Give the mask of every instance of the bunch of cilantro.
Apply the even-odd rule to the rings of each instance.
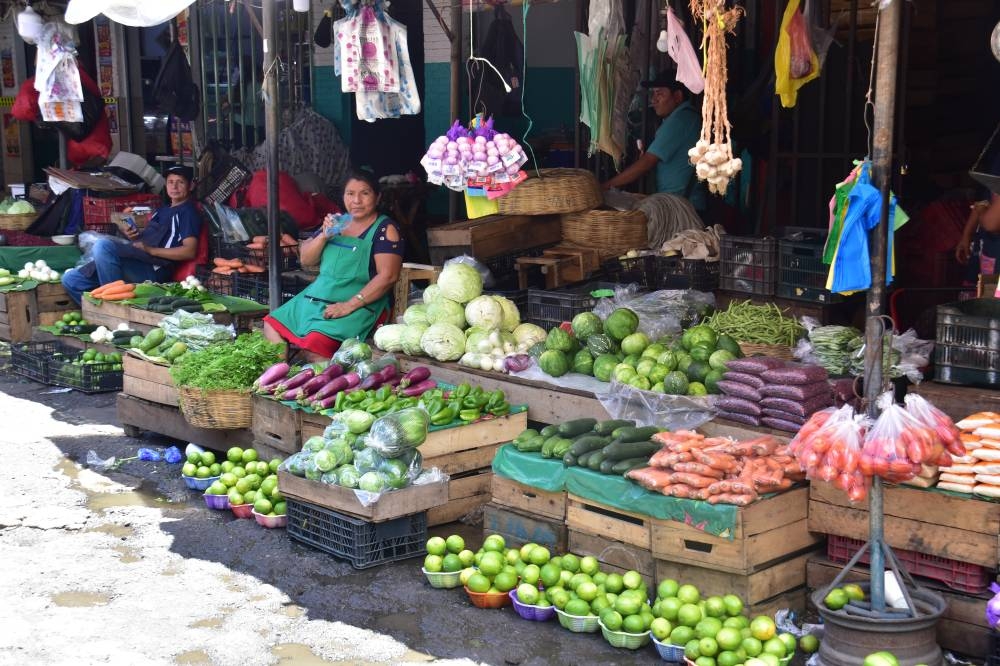
[[[270,366],[280,361],[285,345],[268,342],[261,333],[256,332],[240,334],[232,343],[212,345],[202,350],[186,354],[181,363],[171,366],[170,371],[175,385],[199,388],[206,390],[230,390],[249,389],[257,378]]]

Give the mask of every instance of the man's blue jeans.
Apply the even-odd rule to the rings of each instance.
[[[87,275],[76,269],[71,269],[63,272],[62,283],[66,291],[77,304],[81,304],[82,294],[99,286],[118,280],[137,283],[149,280],[156,281],[160,278],[160,274],[170,274],[165,270],[157,271],[153,264],[130,258],[121,258],[118,253],[119,243],[105,239],[97,240],[92,249],[93,271],[87,270]]]

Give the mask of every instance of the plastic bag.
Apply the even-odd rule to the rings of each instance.
[[[616,309],[625,308],[633,310],[639,317],[639,330],[653,340],[663,337],[679,334],[682,329],[698,323],[715,308],[715,299],[713,293],[688,290],[664,290],[639,294],[637,285],[616,286],[614,298],[600,299],[592,311],[604,320]]]
[[[216,220],[219,226],[224,242],[229,243],[235,243],[249,241],[250,237],[236,210],[216,202],[213,205]]]
[[[809,42],[808,30],[801,12],[799,0],[790,0],[785,9],[779,31],[774,61],[775,69],[775,91],[780,97],[782,106],[786,108],[794,107],[797,101],[797,94],[800,87],[819,75],[819,64]],[[803,72],[803,58],[808,59],[810,66]],[[797,43],[794,48],[795,52],[793,57],[793,36]]]
[[[526,368],[520,371],[509,371],[510,376],[522,378],[533,381],[538,381],[561,387],[594,393],[601,393],[607,391],[608,384],[588,375],[574,372],[569,372],[559,377],[554,377],[542,371],[538,365],[534,362]],[[545,343],[540,343],[543,347]]]
[[[862,443],[864,437],[865,421],[856,417],[853,408],[846,406],[838,409],[828,408],[815,413],[801,428],[789,444],[789,451],[799,462],[807,478],[832,482],[834,486],[846,492],[851,502],[862,502],[867,496],[867,480],[861,469]]]
[[[934,431],[926,426],[893,401],[892,391],[879,395],[878,404],[882,412],[865,437],[860,465],[863,472],[868,475],[881,477],[891,482],[898,483],[912,479],[920,473],[922,463],[937,464],[945,452]]]
[[[1000,585],[994,582],[990,586],[990,590],[995,595],[987,602],[985,612],[986,618],[990,626],[996,628],[1000,622]]]
[[[803,12],[796,11],[785,26],[790,38],[790,62],[789,69],[791,77],[797,79],[803,78],[809,74],[813,65],[813,60],[816,56],[813,49],[809,27],[806,22]]]
[[[92,231],[84,231],[78,235],[78,245],[81,251],[81,256],[74,267],[79,268],[93,261],[93,247],[98,240],[108,240],[125,245],[132,245],[128,239]]]
[[[813,48],[818,60],[818,65],[821,71],[824,64],[827,53],[834,40],[834,36],[841,19],[846,14],[842,11],[829,27],[825,28],[820,25],[822,9],[821,4],[816,0],[806,0],[804,8],[804,18],[808,26]]]
[[[417,447],[426,440],[429,427],[429,415],[423,408],[414,407],[398,411],[379,418],[373,423],[367,438],[367,445],[385,457],[393,458],[401,456],[409,449]]]
[[[437,468],[433,468],[428,470],[421,469],[409,485],[423,485],[435,483],[447,482],[450,477]],[[359,488],[354,490],[354,495],[362,506],[369,506],[376,503],[385,492],[391,492],[394,488],[388,487],[381,491],[369,491]],[[382,471],[374,470],[367,473],[371,482],[377,478],[385,483],[386,474]],[[359,480],[359,486],[363,481]]]
[[[198,312],[191,313],[181,309],[166,317],[160,322],[159,327],[163,329],[168,337],[173,337],[187,345],[190,351],[197,351],[216,343],[232,341],[237,335],[232,324],[226,325],[217,324],[211,314]]]
[[[907,412],[924,425],[934,431],[937,439],[948,452],[955,456],[962,457],[966,455],[966,449],[961,437],[958,427],[954,424],[953,420],[918,394],[907,394],[904,399]]]
[[[332,358],[332,362],[338,363],[345,368],[352,367],[358,363],[372,358],[373,354],[370,346],[357,338],[349,338],[344,340],[339,348],[334,354]]]
[[[639,389],[613,380],[609,387],[602,392],[596,393],[596,397],[609,414],[611,419],[630,419],[642,426],[658,426],[671,430],[686,429],[691,430],[709,421],[716,415],[714,396],[690,396],[668,395]]]
[[[488,267],[474,258],[468,255],[460,255],[460,256],[452,258],[444,262],[443,267],[453,264],[459,263],[463,263],[473,267],[479,272],[483,280],[483,285],[486,290],[495,286],[495,278]]]
[[[88,467],[104,471],[111,468],[115,465],[116,459],[114,455],[106,459],[101,459],[95,450],[89,450],[86,457],[86,463]]]
[[[353,370],[362,381],[369,376],[391,365],[395,367],[398,375],[403,375],[400,371],[399,362],[394,355],[390,353],[383,356],[378,359],[370,359],[359,362],[354,366]]]

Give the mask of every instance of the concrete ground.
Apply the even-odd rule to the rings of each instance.
[[[487,610],[473,608],[462,590],[433,590],[422,576],[419,558],[359,570],[318,550],[291,541],[282,530],[266,530],[251,521],[207,509],[199,495],[184,486],[177,465],[131,460],[105,473],[86,464],[90,450],[100,458],[132,458],[139,448],[187,444],[151,434],[138,439],[125,436],[116,418],[115,393],[90,395],[59,391],[10,374],[5,356],[0,361],[0,562],[0,666],[49,664],[198,665],[434,663],[543,664],[662,664],[652,646],[633,652],[612,648],[598,635],[573,634],[552,623],[522,621],[511,608]],[[482,541],[479,528],[453,524],[432,531],[442,535],[460,531],[475,548]]]

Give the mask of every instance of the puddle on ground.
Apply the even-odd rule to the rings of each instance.
[[[197,650],[193,651],[190,651],[179,654],[174,658],[175,663],[179,664],[183,664],[187,666],[210,666],[214,663],[205,652]]]
[[[60,462],[55,465],[53,469],[65,475],[74,481],[78,479],[79,473],[79,469],[73,461],[67,458],[63,458]]]
[[[309,646],[303,644],[293,643],[282,643],[274,646],[271,651],[279,660],[278,664],[295,664],[295,666],[311,666],[326,665],[330,663],[314,653]]]
[[[221,628],[223,624],[224,620],[222,617],[212,617],[199,620],[190,624],[189,627],[194,628]]]
[[[111,523],[108,523],[84,530],[87,532],[97,532],[104,533],[117,538],[126,538],[134,535],[134,530],[129,526]]]
[[[281,612],[286,616],[290,618],[297,618],[302,617],[305,613],[305,609],[300,606],[294,605],[288,605],[283,608]]]
[[[420,623],[423,617],[418,613],[394,613],[380,616],[373,623],[373,628],[381,632],[395,636],[399,639],[398,634],[402,634],[405,638],[402,642],[410,642],[422,638],[422,632],[420,628]]]
[[[81,591],[69,591],[51,595],[52,603],[62,607],[88,607],[106,605],[110,600],[110,596],[106,594],[93,592]]]
[[[170,503],[167,499],[158,495],[151,490],[147,490],[148,482],[144,480],[137,489],[121,492],[100,493],[90,489],[79,487],[79,479],[80,467],[69,458],[64,458],[52,468],[66,476],[87,496],[86,506],[91,510],[99,513],[111,508],[134,506],[157,507]]]

